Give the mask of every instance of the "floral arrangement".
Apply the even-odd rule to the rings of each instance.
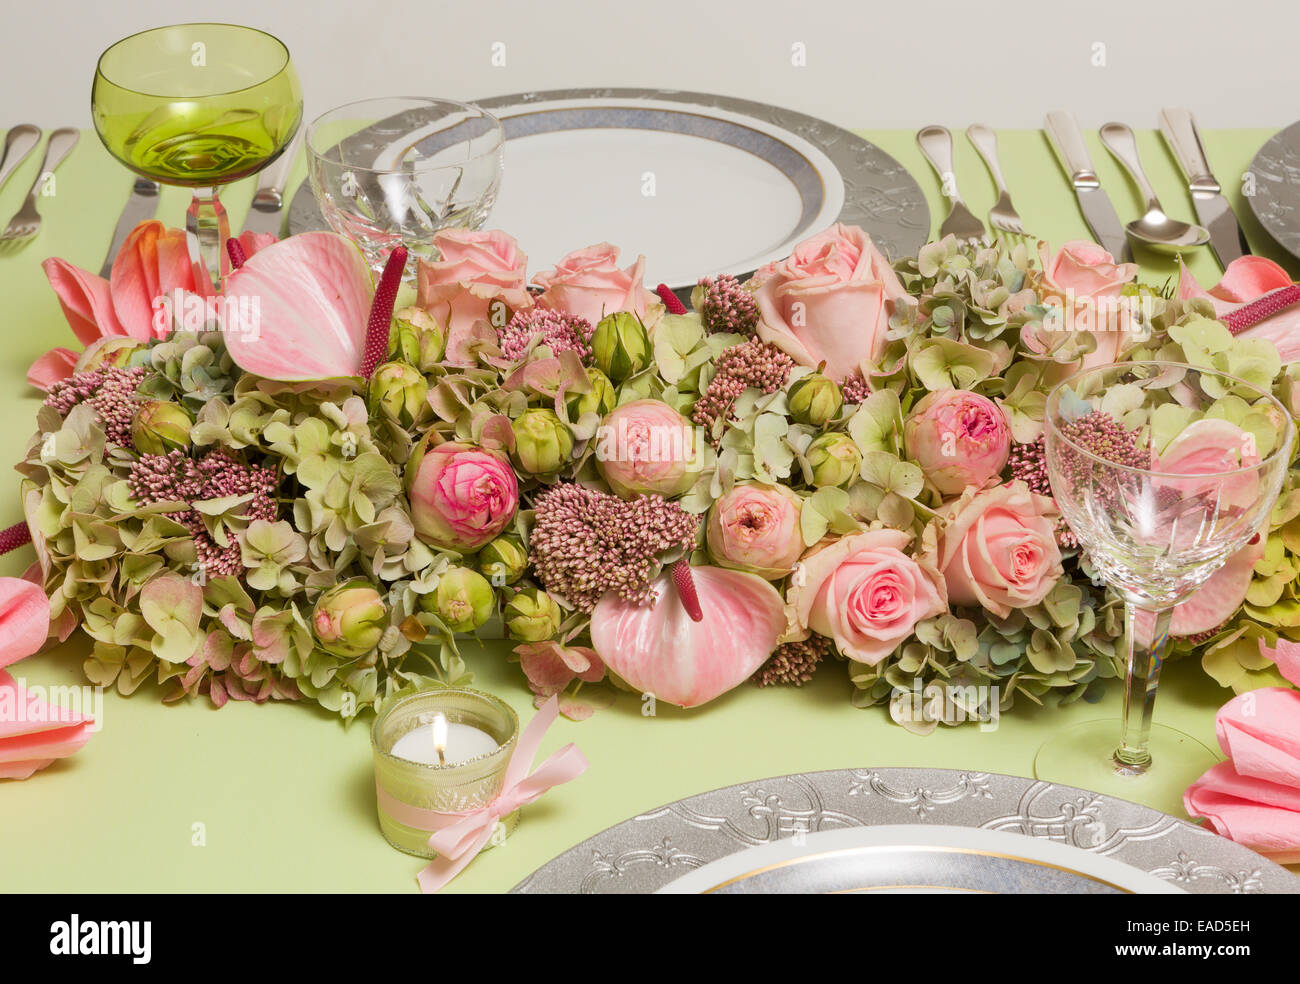
[[[564,714],[581,719],[627,690],[691,708],[745,683],[802,685],[833,655],[844,662],[855,704],[888,705],[895,721],[920,732],[1009,709],[1017,698],[1093,699],[1121,669],[1123,606],[1094,576],[1051,501],[1041,435],[1046,392],[1083,367],[1147,355],[1215,366],[1271,388],[1292,408],[1300,375],[1276,318],[1237,336],[1221,321],[1286,274],[1253,256],[1209,294],[1185,276],[1174,295],[1135,283],[1138,271],[1090,243],[978,248],[937,241],[891,266],[862,230],[835,225],[745,281],[704,277],[685,306],[606,243],[575,252],[535,274],[504,232],[442,232],[436,261],[420,262],[416,301],[393,313],[405,251],[397,251],[377,288],[355,247],[330,232],[240,243],[222,297],[197,299],[178,232],[145,222],[130,236],[107,281],[53,259],[45,267],[85,352],[46,355],[29,377],[48,390],[22,472],[22,501],[58,638],[79,627],[94,641],[86,676],[128,694],[149,678],[168,686],[168,698],[313,699],[349,719],[407,685],[467,681],[458,633],[504,632],[538,702],[558,694]],[[1207,672],[1239,690],[1279,682],[1260,646],[1300,632],[1300,471],[1293,471],[1269,527],[1174,616],[1178,650],[1200,652]],[[1124,433],[1104,416],[1077,422],[1076,441],[1122,461]],[[937,681],[939,699],[913,699]]]

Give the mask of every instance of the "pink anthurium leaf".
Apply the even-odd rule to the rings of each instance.
[[[1259,640],[1259,645],[1261,653],[1274,661],[1279,672],[1289,681],[1300,688],[1300,644],[1279,636],[1274,648],[1270,650],[1263,639]]]
[[[35,694],[28,692],[8,672],[0,671],[0,705],[23,708],[23,714],[0,719],[0,779],[24,779],[58,759],[71,755],[82,747],[90,738],[93,720],[60,706],[48,703]]]
[[[50,603],[43,589],[38,585],[20,578],[4,577],[0,579],[0,668],[36,653],[45,642],[49,634],[50,620]]]
[[[303,233],[261,248],[226,279],[225,310],[247,312],[252,324],[227,325],[226,344],[235,362],[247,372],[272,380],[301,381],[353,376],[360,372],[373,289],[370,271],[361,252],[344,237],[328,232]]]
[[[679,596],[671,576],[665,575],[655,583],[655,600],[647,606],[635,605],[610,592],[598,603],[592,615],[591,634],[594,646],[608,668],[634,688],[685,708],[706,703],[748,679],[773,652],[786,625],[782,599],[769,582],[753,574],[700,565],[691,570],[704,619],[692,621]]]
[[[1253,567],[1262,557],[1265,550],[1264,538],[1259,536],[1254,543],[1248,544],[1229,557],[1225,564],[1189,597],[1175,606],[1171,620],[1170,633],[1178,637],[1197,635],[1217,628],[1237,611],[1244,601],[1253,578]]]

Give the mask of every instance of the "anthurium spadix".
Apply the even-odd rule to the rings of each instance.
[[[302,381],[360,375],[374,285],[362,252],[345,237],[331,232],[308,232],[288,238],[256,252],[226,279],[224,304],[226,345],[237,365],[248,372],[273,380]]]
[[[608,667],[631,686],[658,699],[687,708],[703,704],[743,683],[763,664],[775,648],[786,624],[781,597],[769,582],[753,574],[707,566],[690,567],[701,618],[694,620],[671,574],[665,573],[654,584],[654,600],[645,606],[622,600],[614,593],[606,594],[592,613],[591,632],[594,648]]]

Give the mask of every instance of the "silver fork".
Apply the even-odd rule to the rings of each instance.
[[[52,173],[66,158],[75,146],[79,138],[79,131],[74,128],[62,128],[52,132],[47,143],[41,168],[23,204],[0,235],[0,247],[10,251],[21,249],[36,236],[40,229],[42,220],[37,207],[37,201],[40,196],[46,176]]]
[[[984,226],[965,204],[958,191],[953,164],[953,140],[950,132],[943,126],[927,126],[917,133],[917,142],[923,154],[939,176],[942,184],[942,193],[951,201],[951,210],[939,230],[940,239],[952,234],[963,244],[986,245],[990,242]]]
[[[990,128],[982,124],[975,124],[967,128],[966,134],[986,164],[999,196],[989,213],[989,222],[994,230],[1013,237],[1028,237],[1021,219],[1014,207],[999,164],[996,133]]]

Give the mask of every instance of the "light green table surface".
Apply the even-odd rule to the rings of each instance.
[[[151,685],[128,699],[106,694],[102,729],[82,751],[23,782],[0,782],[0,891],[323,891],[412,892],[421,862],[390,849],[377,829],[367,717],[347,728],[311,705],[231,703],[218,712],[205,699],[165,707]],[[503,892],[556,854],[614,823],[680,797],[747,780],[802,771],[854,767],[944,767],[1030,776],[1036,748],[1062,726],[1119,714],[1118,685],[1100,706],[1079,703],[1060,711],[1023,702],[990,734],[965,726],[918,738],[890,723],[885,709],[856,710],[843,666],[832,662],[803,690],[741,688],[689,713],[660,704],[658,717],[642,718],[639,701],[628,696],[583,724],[560,720],[546,737],[543,754],[574,740],[592,763],[587,773],[526,809],[522,825],[504,846],[484,853],[446,891]],[[131,183],[89,131],[57,175],[56,195],[41,204],[46,221],[39,238],[19,255],[0,259],[0,463],[19,461],[31,431],[39,396],[23,382],[30,361],[53,345],[77,346],[38,265],[54,255],[97,271]],[[1034,130],[1000,134],[1005,175],[1028,229],[1055,244],[1089,235],[1046,139]],[[1228,697],[1191,661],[1166,667],[1156,717],[1214,747],[1214,713]],[[1297,268],[1261,231],[1238,192],[1237,181],[1270,131],[1208,132],[1207,150],[1254,249]],[[466,648],[478,685],[510,700],[526,721],[532,700],[517,667],[505,664],[505,643]],[[75,638],[67,644],[9,668],[30,684],[79,684],[85,646]],[[1167,209],[1191,219],[1190,200],[1157,133],[1138,135],[1148,172]],[[929,199],[935,229],[944,216],[937,179],[917,151],[911,131],[864,132],[913,171]],[[993,203],[992,184],[972,147],[959,135],[956,165],[960,188],[977,215]],[[1094,136],[1089,139],[1101,177],[1124,221],[1137,215],[1139,199]],[[0,218],[16,209],[39,164],[34,155],[0,194]],[[15,475],[6,494],[0,485],[0,528],[21,519]],[[159,214],[171,224],[182,225],[185,195],[168,190]],[[1190,262],[1206,286],[1220,276],[1213,256],[1203,249]],[[224,196],[235,222],[241,221],[252,189],[245,183]],[[1177,274],[1173,263],[1146,255],[1144,276],[1156,282]],[[0,559],[0,574],[18,575],[33,559],[28,548]],[[203,824],[206,846],[193,846],[195,824]]]

